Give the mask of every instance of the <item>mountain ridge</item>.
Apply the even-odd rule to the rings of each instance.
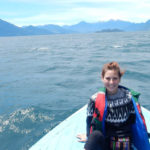
[[[113,19],[106,21],[100,21],[93,23],[89,23],[85,21],[82,21],[76,24],[71,25],[67,25],[61,26],[53,24],[40,25],[34,26],[31,25],[27,26],[19,27],[13,24],[8,22],[1,19],[0,20],[0,36],[18,36],[37,35],[41,35],[60,34],[65,34],[84,33],[90,33],[104,31],[104,30],[113,31],[114,29],[119,31],[120,30],[125,32],[134,31],[149,31],[150,29],[150,20],[145,21],[147,22],[141,23],[135,23],[127,21],[119,20],[113,20]]]

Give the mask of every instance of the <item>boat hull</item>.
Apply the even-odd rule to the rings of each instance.
[[[84,143],[78,142],[78,140],[76,137],[77,134],[82,133],[86,133],[86,111],[87,105],[86,105],[83,107],[65,120],[49,132],[42,138],[29,149],[30,150],[83,150],[84,148]],[[148,130],[149,134],[150,132],[150,111],[149,111],[143,107],[142,106],[142,111],[145,118]]]

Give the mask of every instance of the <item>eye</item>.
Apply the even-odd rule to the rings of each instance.
[[[119,78],[115,77],[114,76],[113,80],[117,80]]]
[[[106,81],[107,79],[108,81],[112,79],[108,77],[106,77]]]

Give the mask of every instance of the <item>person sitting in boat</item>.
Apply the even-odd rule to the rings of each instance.
[[[124,73],[120,68],[119,64],[116,62],[111,62],[104,65],[102,70],[101,77],[104,87],[100,89],[100,91],[92,96],[88,104],[87,113],[87,140],[85,140],[85,136],[81,134],[77,137],[82,141],[86,141],[85,146],[84,145],[85,150],[132,150],[136,148],[138,150],[150,150],[150,146],[148,138],[147,130],[144,117],[143,117],[141,109],[138,100],[140,94],[139,93],[120,85],[119,84]]]

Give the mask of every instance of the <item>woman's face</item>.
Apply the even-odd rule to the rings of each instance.
[[[104,83],[104,87],[105,86],[108,93],[109,94],[115,94],[117,92],[119,83],[120,83],[120,78],[117,71],[113,70],[107,70],[104,75],[104,77],[102,77],[102,82]]]

